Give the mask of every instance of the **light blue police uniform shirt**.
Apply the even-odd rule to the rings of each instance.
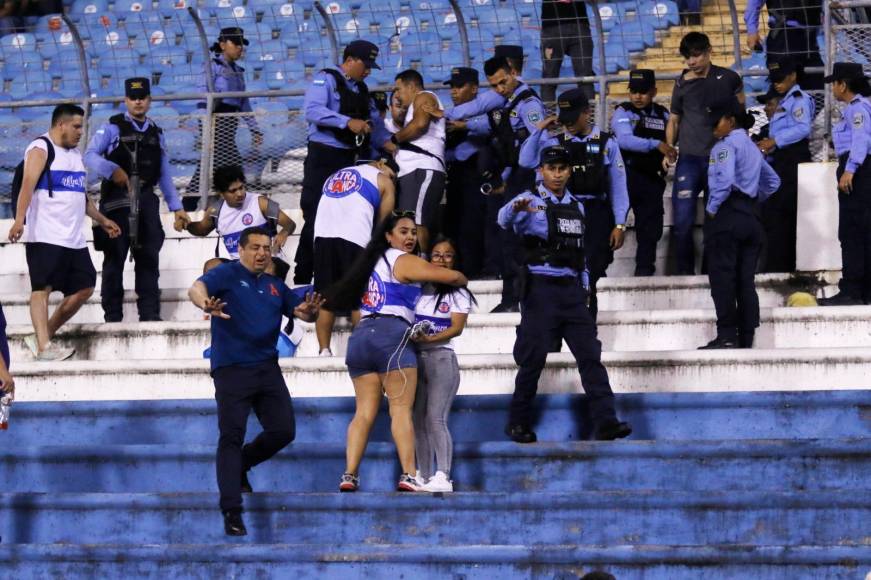
[[[612,137],[607,142],[604,157],[605,164],[608,168],[610,194],[609,197],[616,224],[625,224],[630,205],[628,195],[625,168],[616,139]],[[551,146],[560,145],[562,141],[549,133],[546,129],[536,129],[523,144],[519,156],[519,165],[530,169],[538,167],[541,150]],[[576,135],[572,137],[572,141],[584,143],[591,139],[598,139],[601,130],[594,126],[588,135],[581,137]],[[577,199],[592,199],[592,196],[578,194]]]
[[[454,107],[445,113],[446,120],[462,120],[485,115],[491,111],[507,106],[508,101],[494,90],[490,89],[479,93],[470,101]]]
[[[467,137],[455,147],[446,151],[446,159],[449,161],[465,161],[474,155],[478,153],[479,149],[486,143],[486,138],[491,132],[488,118],[485,116],[478,116],[467,120],[466,125],[468,132]]]
[[[812,97],[802,90],[796,84],[780,102],[769,124],[769,136],[773,138],[778,148],[782,148],[793,144],[810,137],[815,110],[815,105]]]
[[[91,139],[84,156],[84,162],[88,170],[93,172],[103,179],[109,179],[119,166],[104,157],[110,155],[120,144],[120,130],[117,125],[107,122],[101,126]],[[160,139],[160,144],[162,152],[160,174],[158,184],[168,207],[172,211],[183,209],[178,192],[174,185],[164,136],[161,132]],[[125,113],[125,118],[133,124],[134,129],[140,132],[146,132],[153,123],[148,117],[142,125],[130,117],[129,113]]]
[[[780,186],[780,179],[776,173],[764,159],[756,144],[752,141],[744,129],[734,129],[724,138],[716,142],[711,151],[708,170],[709,198],[705,210],[714,216],[735,189],[764,203]]]
[[[660,140],[649,138],[645,138],[634,135],[634,131],[637,124],[641,120],[641,115],[634,110],[627,110],[622,107],[618,107],[613,113],[611,125],[612,131],[620,149],[641,153],[646,153],[655,150],[659,146]],[[666,111],[665,117],[666,123],[669,115]]]
[[[861,96],[856,96],[843,111],[842,120],[834,126],[832,137],[837,157],[849,153],[845,168],[846,172],[855,173],[864,162],[869,151],[869,142],[871,142],[871,101]]]
[[[340,98],[334,78],[331,74],[320,71],[314,77],[305,93],[304,102],[305,118],[308,124],[307,131],[308,140],[335,148],[346,149],[352,148],[338,140],[332,131],[322,129],[326,127],[341,129],[346,129],[350,117],[339,113],[340,105]],[[391,137],[382,122],[376,122],[380,117],[380,112],[370,98],[370,118],[373,122],[371,140],[374,146],[379,147]],[[350,80],[339,66],[333,66],[329,69],[335,70],[346,79],[347,86],[353,92],[358,93],[357,85]]]
[[[747,29],[748,34],[759,33],[759,21],[762,7],[766,4],[766,0],[748,0],[744,14],[744,19]],[[786,25],[790,27],[802,27],[804,25],[794,20],[787,20]],[[774,21],[773,17],[769,16],[769,24]],[[818,3],[816,9],[820,9]]]
[[[223,54],[217,54],[207,64],[211,69],[216,93],[231,92],[242,92],[246,90],[244,75],[244,68],[237,64],[227,62]],[[238,107],[241,113],[253,113],[249,97],[220,98],[223,104]],[[252,114],[242,117],[252,132],[259,132],[256,120]],[[199,90],[205,93],[207,89],[205,76],[199,86]],[[199,108],[205,108],[205,103],[199,103]]]
[[[567,191],[560,199],[542,184],[538,184],[536,193],[529,191],[523,192],[510,201],[499,210],[497,218],[499,226],[506,230],[512,228],[514,232],[521,236],[526,235],[538,237],[547,240],[548,234],[548,226],[546,214],[547,200],[553,203],[564,204],[576,203],[583,215],[584,209],[582,201]],[[526,265],[527,269],[533,274],[557,277],[576,277],[580,274],[577,269],[566,267],[555,267],[546,263],[541,265]],[[512,205],[517,201],[525,198],[531,199],[530,207],[537,208],[536,212],[516,212]],[[589,288],[588,274],[585,269],[581,274],[581,279],[584,287]]]

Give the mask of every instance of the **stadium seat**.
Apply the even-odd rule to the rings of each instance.
[[[157,10],[160,15],[166,18],[171,18],[180,12],[184,14],[187,10],[188,6],[196,7],[197,4],[195,0],[158,0],[158,5]]]
[[[0,137],[5,139],[12,138],[16,138],[20,136],[22,132],[21,119],[12,113],[10,109],[2,109],[0,112]]]
[[[617,26],[608,34],[606,42],[609,43],[616,41],[621,42],[625,50],[632,52],[641,51],[655,44],[655,32],[652,26],[638,21],[624,22]]]
[[[244,7],[246,1],[242,0],[206,0],[201,4],[208,15],[216,16],[219,10],[226,9],[231,9],[235,7]]]
[[[39,40],[40,33],[53,32],[60,32],[68,29],[62,18],[61,14],[49,14],[39,17],[39,18],[34,28],[34,32]]]
[[[167,148],[171,161],[185,163],[197,163],[200,159],[200,153],[196,145],[197,138],[195,134],[191,131],[183,129],[171,129],[165,131],[165,138]]]
[[[115,0],[113,11],[117,17],[124,18],[126,13],[132,12],[137,13],[145,11],[151,11],[152,5],[150,0]]]
[[[301,63],[290,61],[273,61],[266,64],[262,77],[268,88],[273,90],[286,89],[289,82],[299,80],[305,80],[305,66]]]
[[[664,29],[673,26],[680,24],[680,18],[679,9],[676,3],[671,0],[654,0],[642,2],[639,6],[639,16],[658,29]]]
[[[605,3],[599,4],[599,15],[602,23],[602,27],[605,32],[610,32],[615,26],[621,22],[621,16],[616,3],[609,2]],[[588,13],[592,10],[591,6],[587,4],[587,9]],[[591,17],[590,20],[591,26],[593,25],[594,21]]]
[[[767,75],[763,73],[761,76],[748,76],[743,79],[745,88],[745,92],[759,93],[763,93],[767,92],[769,85],[767,79]],[[742,64],[744,69],[754,71],[765,71],[767,67],[765,54],[761,52],[753,52],[750,56],[742,58]],[[733,63],[732,68],[737,69],[737,63]]]
[[[156,102],[147,115],[154,120],[164,131],[172,130],[178,127],[180,116],[178,112],[174,108],[170,107],[162,102]],[[153,90],[151,94],[155,94]]]
[[[83,17],[87,15],[98,15],[108,12],[108,0],[75,0],[70,10],[70,19],[77,23]]]

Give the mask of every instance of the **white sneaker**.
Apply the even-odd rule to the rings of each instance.
[[[24,337],[24,342],[27,347],[31,352],[34,358],[37,358],[39,353],[38,347],[38,343],[37,338],[35,334],[31,334]]]
[[[441,471],[437,471],[423,487],[423,491],[431,492],[448,493],[453,492],[453,486],[452,481],[448,479],[447,475]]]
[[[331,357],[334,355],[333,354],[330,348],[323,348],[319,353],[319,357]]]
[[[35,357],[37,361],[43,362],[62,361],[71,358],[76,352],[74,348],[55,347],[49,344],[46,349],[41,352]]]

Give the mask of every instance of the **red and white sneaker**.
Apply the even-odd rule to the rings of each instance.
[[[397,484],[397,491],[404,492],[415,492],[423,490],[423,483],[414,476],[413,475],[405,473],[401,475]]]
[[[344,473],[341,478],[339,488],[340,492],[356,492],[359,487],[359,477],[353,474],[349,473]]]

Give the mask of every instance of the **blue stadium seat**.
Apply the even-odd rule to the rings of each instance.
[[[60,32],[68,29],[62,18],[61,14],[49,14],[39,17],[34,28],[35,35],[36,35],[38,39],[41,33],[52,32]]]
[[[610,39],[605,45],[605,69],[606,73],[615,73],[620,70],[630,68],[630,62],[628,52],[619,40],[614,40],[613,43]],[[601,74],[600,62],[598,49],[594,47],[593,56],[593,69],[596,74]]]
[[[31,52],[35,51],[37,42],[34,34],[28,33],[14,33],[0,37],[0,48],[5,58],[12,54],[18,53]]]
[[[112,54],[116,51],[130,50],[130,41],[126,34],[123,30],[110,30],[102,34],[96,35],[92,38],[92,42],[86,48],[87,55],[93,58],[101,58]]]
[[[170,129],[165,132],[165,136],[167,148],[171,161],[180,162],[197,163],[200,159],[200,153],[197,148],[197,137],[192,131],[181,129]]]
[[[202,6],[208,15],[216,16],[219,10],[226,9],[231,9],[234,7],[244,7],[245,3],[244,0],[205,0],[202,4]]]
[[[151,11],[152,6],[150,0],[115,0],[114,4],[113,11],[119,18],[125,18],[125,13],[140,13],[146,11]]]
[[[156,102],[148,114],[164,131],[171,130],[178,128],[180,116],[176,110],[164,104],[164,102]],[[153,90],[151,94],[155,94]]]
[[[14,65],[25,69],[38,70],[44,69],[44,57],[38,52],[34,50],[26,51],[18,51],[12,52],[3,50],[3,56],[6,66]]]
[[[252,31],[255,26],[256,20],[256,15],[254,11],[244,6],[234,6],[232,7],[223,7],[215,9],[215,23],[218,28],[234,27],[235,26]]]
[[[51,61],[58,57],[67,60],[78,59],[78,48],[73,39],[72,33],[67,31],[58,33],[41,33],[45,36],[39,37],[39,53],[45,59]]]
[[[664,29],[670,26],[674,26],[680,24],[680,18],[679,9],[676,3],[671,0],[651,0],[643,2],[639,5],[639,16],[644,19],[658,29]]]
[[[766,73],[759,76],[748,76],[743,78],[744,82],[745,92],[762,93],[767,92],[769,85]],[[765,54],[761,52],[753,52],[750,56],[742,58],[743,68],[747,70],[760,71],[765,71],[767,67]],[[737,63],[733,63],[732,68],[737,68]]]
[[[301,63],[290,61],[274,61],[266,64],[263,73],[263,78],[268,88],[273,90],[286,89],[289,82],[301,80],[305,80],[305,66]]]
[[[108,12],[108,0],[75,0],[70,10],[70,18],[75,22],[79,22],[80,19],[86,15],[98,15]]]
[[[0,112],[0,137],[5,139],[18,137],[22,134],[21,118],[13,114],[10,109],[3,109]]]
[[[606,41],[608,43],[618,41],[622,43],[625,50],[632,52],[641,51],[655,44],[655,31],[651,25],[636,21],[622,23],[615,27],[608,35]]]
[[[348,0],[334,0],[332,1],[326,1],[321,3],[328,14],[336,15],[341,14],[351,14],[351,2]]]
[[[187,15],[186,14],[188,6],[196,7],[196,0],[158,0],[158,13],[164,17],[171,18],[179,13]]]
[[[281,40],[276,39],[261,43],[259,46],[250,46],[245,53],[245,61],[248,66],[262,68],[267,62],[280,61],[285,59],[287,54],[287,48]]]
[[[605,3],[599,4],[599,13],[602,24],[602,27],[605,32],[610,32],[615,26],[621,22],[621,14],[616,3],[609,2]],[[588,15],[592,8],[588,3],[587,8]],[[591,27],[593,25],[594,19],[590,18]]]

